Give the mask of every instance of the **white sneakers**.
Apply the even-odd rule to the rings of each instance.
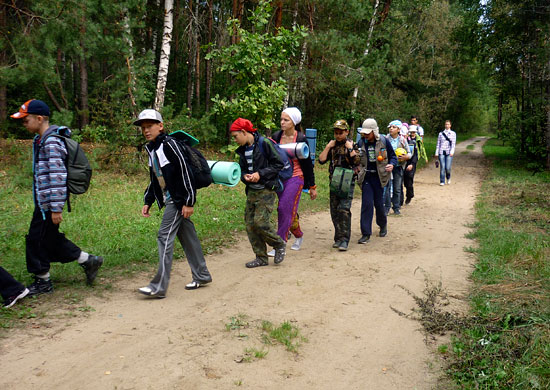
[[[296,251],[300,250],[301,246],[303,242],[303,235],[302,237],[296,238],[295,242],[292,244],[291,249]]]
[[[449,179],[448,178],[447,185],[450,185],[451,184],[451,180]]]
[[[444,183],[440,183],[440,186],[444,186],[445,184]]]
[[[301,246],[303,242],[303,235],[302,237],[296,238],[295,242],[292,244],[291,249],[296,251],[300,250]],[[267,253],[267,256],[272,257],[276,256],[275,255],[275,249],[273,249]]]

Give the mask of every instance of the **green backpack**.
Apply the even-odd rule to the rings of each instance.
[[[330,184],[330,188],[331,192],[335,193],[339,198],[347,198],[349,195],[350,189],[353,185],[354,170],[341,167],[335,167]]]

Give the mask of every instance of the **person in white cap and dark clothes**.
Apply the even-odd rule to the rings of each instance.
[[[405,204],[409,204],[414,196],[414,188],[413,186],[417,163],[419,158],[419,154],[417,144],[417,125],[410,125],[408,129],[408,135],[407,139],[409,144],[409,148],[412,154],[411,159],[407,160],[404,172],[404,176],[403,180],[406,191],[406,198],[404,202]],[[402,192],[402,200],[404,195]]]
[[[196,201],[196,189],[194,185],[186,155],[175,139],[165,134],[163,119],[160,113],[152,109],[146,109],[141,112],[134,124],[140,127],[145,138],[149,142],[146,147],[149,157],[150,182],[144,194],[144,205],[141,212],[143,217],[150,217],[150,209],[155,200],[160,209],[165,208],[158,234],[159,267],[157,273],[148,285],[138,289],[139,292],[153,298],[165,298],[170,280],[175,237],[177,237],[183,248],[194,279],[184,287],[188,289],[196,289],[212,281],[194,225],[190,218],[194,211],[194,205]]]
[[[392,172],[392,176],[391,183],[386,186],[384,198],[386,214],[389,214],[390,208],[393,208],[395,216],[400,214],[402,190],[403,190],[403,174],[406,163],[406,161],[410,159],[412,155],[409,151],[407,139],[400,134],[402,123],[398,120],[394,120],[388,124],[389,133],[386,137],[387,142],[391,145],[396,154],[398,160],[398,164]],[[393,192],[390,197],[391,188],[393,188]],[[401,151],[406,153],[401,154],[399,152]]]
[[[68,152],[63,140],[53,135],[57,130],[59,126],[49,124],[50,110],[46,103],[40,100],[33,99],[24,103],[16,114],[15,112],[11,117],[22,121],[23,126],[30,132],[36,135],[33,140],[33,176],[34,212],[26,239],[26,258],[27,270],[34,275],[35,281],[27,287],[29,296],[53,292],[53,284],[50,278],[50,263],[55,262],[66,263],[76,261],[83,269],[86,275],[87,283],[91,285],[104,261],[102,257],[89,254],[81,250],[78,246],[68,239],[58,230],[63,219],[62,213],[69,194],[67,187],[67,169],[65,162]]]
[[[379,236],[384,237],[387,233],[387,218],[384,206],[383,195],[384,188],[390,180],[392,171],[398,163],[397,158],[393,149],[385,137],[379,135],[379,129],[376,121],[372,118],[368,118],[363,123],[360,131],[361,137],[358,143],[360,154],[361,168],[358,175],[358,184],[362,191],[362,198],[360,222],[362,236],[358,241],[359,244],[365,244],[369,241],[372,234],[372,222],[374,208],[376,211],[376,223],[380,229]]]

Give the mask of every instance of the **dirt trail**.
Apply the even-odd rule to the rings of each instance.
[[[0,340],[0,385],[1,389],[252,389],[428,389],[435,388],[439,374],[431,349],[425,343],[417,322],[398,316],[389,306],[408,312],[414,307],[413,299],[398,284],[420,294],[424,287],[424,274],[415,271],[419,266],[436,280],[440,278],[448,292],[459,295],[466,292],[472,259],[462,248],[474,244],[464,236],[469,230],[465,225],[474,221],[473,207],[480,183],[482,167],[481,146],[485,140],[480,138],[458,144],[453,164],[452,185],[441,187],[434,164],[416,173],[416,195],[411,204],[402,208],[402,216],[389,216],[388,235],[384,238],[373,236],[367,245],[358,245],[360,198],[353,202],[352,239],[348,253],[331,249],[333,230],[328,212],[302,217],[305,239],[301,252],[288,250],[282,265],[249,270],[243,264],[253,256],[245,236],[234,248],[206,258],[215,282],[205,288],[188,292],[183,287],[190,279],[187,262],[176,262],[167,299],[145,300],[134,291],[148,280],[150,274],[123,283],[105,298],[90,298],[85,302],[96,310],[88,316],[67,320],[50,320],[47,326],[13,331],[8,338]],[[266,347],[269,351],[264,359],[239,363],[246,348],[263,348],[257,327],[263,319],[277,324],[290,319],[308,340],[300,346],[298,355],[288,352],[280,344]],[[230,332],[224,329],[230,317],[240,313],[246,315],[251,328]],[[474,150],[463,155],[467,145],[474,145]]]

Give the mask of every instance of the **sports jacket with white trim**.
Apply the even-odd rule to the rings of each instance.
[[[155,139],[146,145],[146,149],[149,155],[150,184],[145,191],[144,196],[144,204],[151,206],[156,199],[160,210],[165,204],[163,191],[153,168],[153,159],[155,155],[158,161],[162,175],[166,184],[166,188],[178,209],[182,209],[183,206],[193,207],[196,201],[196,190],[193,184],[192,173],[190,164],[186,160],[187,157],[177,143],[175,139],[161,132]]]

